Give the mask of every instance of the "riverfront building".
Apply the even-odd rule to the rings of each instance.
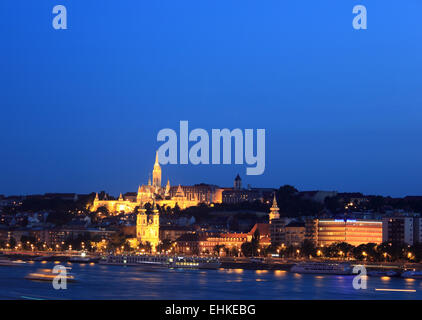
[[[383,225],[382,221],[372,220],[323,219],[316,219],[314,220],[307,221],[306,233],[308,239],[313,240],[319,246],[326,246],[336,242],[346,242],[352,245],[357,246],[361,244],[372,243],[381,244],[383,239]]]

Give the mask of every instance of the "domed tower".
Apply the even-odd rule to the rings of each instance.
[[[161,188],[161,168],[158,161],[158,152],[156,152],[156,159],[155,161],[152,175],[153,177],[152,185],[156,187]]]

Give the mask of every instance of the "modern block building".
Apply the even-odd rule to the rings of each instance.
[[[414,243],[419,241],[420,227],[419,218],[416,218],[404,216],[396,217],[388,217],[383,219],[383,242],[388,242],[405,244],[413,245]]]
[[[312,220],[307,220],[306,233],[307,238],[314,241],[319,246],[326,246],[336,242],[346,242],[355,246],[367,243],[375,243],[380,244],[383,240],[383,222],[376,220],[369,220],[325,219],[316,219]]]

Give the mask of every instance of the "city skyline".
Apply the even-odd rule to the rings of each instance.
[[[176,180],[172,181],[168,172],[166,175],[166,169],[175,165],[165,165],[161,164],[159,165],[160,173],[160,181],[156,182],[164,188],[169,182],[172,187],[180,185],[185,186],[202,184],[213,185],[224,188],[229,188],[233,187],[236,176],[241,176],[242,186],[243,189],[248,189],[249,185],[252,188],[272,188],[277,189],[286,185],[290,185],[301,191],[333,191],[341,193],[353,193],[357,192],[366,195],[374,196],[379,195],[386,197],[392,196],[378,193],[366,193],[361,190],[346,190],[313,188],[313,189],[300,188],[296,185],[287,183],[282,183],[278,185],[251,185],[247,180],[254,177],[239,173],[233,174],[233,176],[226,177],[225,181],[229,179],[228,183],[223,184],[218,182],[214,183],[204,180],[198,181],[194,181],[191,183],[180,183]],[[156,154],[154,166],[150,165],[150,168],[154,168],[151,175],[151,171],[150,169],[146,175],[147,178],[140,180],[135,186],[121,190],[111,184],[108,188],[101,188],[94,190],[88,190],[83,192],[79,192],[74,190],[51,190],[29,193],[13,193],[9,194],[5,193],[0,193],[0,195],[7,196],[20,196],[51,193],[68,193],[83,194],[105,192],[112,196],[117,197],[122,194],[135,192],[142,185],[155,185],[154,171],[156,170],[158,155]],[[396,198],[407,196],[419,196],[419,194],[404,194],[401,196],[396,196]],[[163,175],[161,178],[161,170],[163,170]],[[225,166],[223,165],[219,165],[218,167]],[[180,165],[176,165],[176,167],[182,166]],[[238,167],[242,167],[239,164]]]

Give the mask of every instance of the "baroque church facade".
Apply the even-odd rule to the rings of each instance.
[[[159,238],[159,212],[154,202],[152,208],[152,213],[148,216],[145,208],[141,208],[137,216],[136,227],[136,239],[138,243],[144,243],[142,244],[149,243],[154,250],[159,243],[160,239]]]

